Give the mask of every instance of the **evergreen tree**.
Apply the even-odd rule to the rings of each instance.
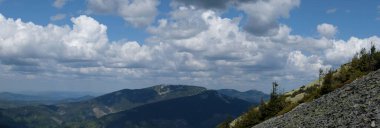
[[[271,96],[271,100],[277,98],[278,93],[277,90],[278,90],[277,87],[279,86],[277,82],[273,82],[272,85],[272,91]]]
[[[323,85],[321,88],[321,92],[323,94],[321,95],[326,94],[330,92],[333,91],[333,75],[334,73],[332,69],[330,69],[327,74],[326,74],[324,78]]]
[[[373,71],[375,68],[376,62],[375,57],[374,57],[376,52],[376,48],[372,42],[371,42],[370,57],[370,71]]]
[[[373,43],[372,41],[371,44],[371,52],[370,50],[371,54],[370,52],[371,56],[376,52],[376,48],[374,44]]]
[[[322,81],[323,69],[321,67],[319,70],[319,86],[320,86],[323,84],[321,83]]]

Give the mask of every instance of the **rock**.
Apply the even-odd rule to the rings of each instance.
[[[342,87],[311,102],[300,105],[295,108],[291,111],[287,113],[282,116],[275,117],[261,123],[252,128],[270,128],[277,127],[282,128],[305,127],[378,127],[380,120],[380,70],[368,74],[367,76],[366,76],[356,80],[349,84],[347,84]]]

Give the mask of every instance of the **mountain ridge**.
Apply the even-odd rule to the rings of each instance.
[[[204,128],[215,127],[219,122],[224,120],[231,114],[230,116],[236,116],[248,109],[252,105],[247,101],[223,95],[213,90],[208,90],[196,95],[174,99],[164,101],[145,105],[121,112],[113,114],[108,115],[99,119],[99,120],[103,121],[102,125],[106,127],[130,127],[132,126],[148,128],[150,127],[159,128],[174,128],[178,127],[189,128]],[[196,115],[192,114],[196,112]]]
[[[229,89],[218,89],[220,90],[215,90],[222,94],[229,96],[234,97],[248,101],[255,104],[259,104],[263,99],[265,101],[269,99],[269,95],[257,90],[237,91],[239,90]]]
[[[193,109],[191,108],[187,108],[187,105],[191,106],[192,104],[203,103],[204,106],[210,106],[210,108],[216,108],[221,107],[211,104],[214,102],[219,102],[224,104],[222,106],[228,106],[232,110],[227,109],[220,115],[208,114],[213,116],[206,116],[209,121],[213,120],[211,125],[215,125],[226,118],[228,114],[234,116],[244,111],[243,109],[256,104],[241,99],[237,97],[233,97],[222,94],[214,90],[208,90],[204,87],[185,85],[157,85],[140,89],[124,89],[106,94],[84,101],[66,103],[62,103],[50,105],[40,105],[20,107],[0,110],[0,116],[4,117],[4,119],[14,120],[15,122],[10,121],[0,122],[0,125],[9,126],[16,126],[16,124],[21,124],[26,127],[96,127],[100,125],[95,121],[111,114],[116,114],[125,111],[131,111],[143,108],[145,106],[150,106],[150,108],[155,105],[159,107],[166,103],[177,103],[178,106],[182,106],[177,110],[182,110]],[[187,120],[174,120],[169,119],[165,120],[155,121],[156,123],[163,124],[179,121],[182,122]],[[195,118],[202,118],[198,112],[192,111],[194,112],[187,113]],[[196,99],[189,102],[178,101],[181,99]],[[238,113],[231,111],[238,108],[240,108]],[[207,93],[213,97],[208,97],[208,95],[201,95],[201,93]],[[231,102],[235,102],[238,104],[228,104]],[[206,110],[200,113],[208,113]],[[202,102],[202,98],[206,101],[208,102]],[[214,109],[207,109],[210,111],[214,111]],[[170,114],[169,112],[161,114]],[[202,108],[197,110],[202,111]],[[190,127],[192,125],[185,125]],[[169,122],[166,120],[172,120]]]

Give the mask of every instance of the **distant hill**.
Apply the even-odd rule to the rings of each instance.
[[[70,99],[74,99],[87,96],[86,97],[90,96],[94,97],[99,95],[98,93],[84,92],[69,92],[51,91],[47,91],[43,92],[0,92],[0,100],[17,101],[57,101]]]
[[[59,107],[58,111],[61,113],[64,120],[75,121],[88,119],[99,118],[105,115],[122,111],[137,107],[143,105],[176,98],[195,95],[200,93],[206,90],[206,88],[194,86],[180,85],[158,85],[152,87],[140,89],[126,89],[114,92],[97,97],[87,101],[65,104],[59,104],[58,107]]]
[[[248,109],[251,105],[251,103],[240,99],[234,98],[227,96],[221,94],[216,91],[205,91],[200,94],[192,96],[179,98],[145,105],[129,110],[106,116],[99,119],[102,125],[106,127],[131,127],[154,128],[211,128],[216,126],[220,122],[224,120],[229,116],[235,117]]]
[[[94,98],[93,96],[86,95],[84,96],[79,94],[73,95],[70,96],[65,94],[73,94],[71,93],[58,93],[54,96],[50,96],[54,94],[50,94],[46,93],[40,94],[20,94],[8,92],[1,92],[0,95],[0,108],[11,108],[27,106],[44,105],[49,105],[61,103],[77,102],[82,101],[88,100]]]
[[[115,113],[126,110],[131,109],[143,105],[167,100],[184,97],[195,95],[207,90],[206,88],[194,86],[182,85],[158,85],[156,86],[140,89],[126,89],[114,92],[84,101],[68,103],[63,103],[55,105],[47,105],[29,106],[13,108],[8,109],[0,110],[0,114],[10,119],[16,119],[14,123],[0,122],[0,124],[12,126],[13,125],[22,124],[29,127],[47,127],[68,126],[72,127],[79,126],[83,126],[84,122],[88,120],[93,120],[108,114]]]
[[[36,106],[27,106],[8,109],[0,109],[0,126],[4,126],[5,128],[9,127],[10,128],[30,128],[49,127],[57,127],[60,125],[61,121],[59,118],[59,114],[55,112],[56,108],[53,106],[43,105],[40,105]]]
[[[40,96],[35,96],[29,95],[19,94],[8,92],[1,92],[0,95],[0,100],[13,101],[37,101],[46,100],[50,100],[49,98]]]
[[[72,98],[64,99],[57,102],[62,103],[67,103],[76,102],[80,102],[90,100],[96,97],[88,95],[86,95],[84,96],[83,96],[75,98]]]
[[[119,111],[125,110],[146,104],[170,99],[182,97],[195,95],[200,93],[206,90],[207,89],[203,87],[184,85],[156,85],[158,86],[147,87],[149,88],[137,89],[126,89],[107,94],[98,97],[88,102],[91,104],[97,106],[106,106],[110,108],[111,110],[116,112]]]
[[[174,128],[178,127],[185,128],[205,128],[214,127],[219,123],[230,117],[235,117],[245,111],[250,107],[257,104],[234,97],[241,96],[237,94],[233,97],[222,94],[217,91],[208,90],[203,87],[183,85],[158,85],[156,86],[139,89],[125,89],[96,97],[80,97],[77,99],[66,99],[64,103],[48,105],[37,105],[11,108],[7,109],[0,109],[0,126],[8,127],[29,127],[33,128],[46,127],[127,127],[137,126],[135,127]]]
[[[269,95],[264,93],[260,91],[254,90],[250,90],[243,92],[238,91],[233,89],[219,89],[221,90],[216,90],[220,93],[228,96],[235,97],[240,99],[245,100],[254,104],[259,104],[261,102],[261,98],[266,101],[267,100],[269,99]]]

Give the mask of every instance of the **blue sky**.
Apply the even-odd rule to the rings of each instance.
[[[339,33],[337,34],[336,38],[341,39],[347,39],[352,36],[363,38],[379,34],[379,32],[376,28],[380,27],[380,20],[377,20],[377,17],[379,17],[378,8],[380,1],[373,0],[355,1],[333,0],[330,1],[326,0],[320,1],[306,0],[301,2],[301,6],[297,9],[291,12],[291,18],[282,21],[287,24],[293,28],[295,34],[298,34],[306,36],[316,36],[315,26],[321,23],[328,23],[336,25],[339,29]],[[330,13],[327,12],[331,9]]]
[[[291,17],[279,19],[280,22],[291,27],[293,34],[298,34],[304,36],[318,36],[318,34],[315,30],[315,26],[321,23],[330,23],[338,26],[340,31],[335,37],[339,39],[347,39],[352,36],[354,36],[363,38],[379,34],[378,28],[380,28],[380,20],[376,20],[380,15],[378,9],[380,2],[375,0],[354,1],[334,0],[330,1],[324,0],[322,1],[302,0],[300,6],[290,12]],[[0,6],[0,12],[5,16],[11,18],[20,18],[26,22],[32,22],[37,24],[46,25],[50,23],[61,25],[71,25],[70,18],[85,14],[86,8],[86,0],[71,0],[67,2],[68,4],[59,9],[52,6],[54,2],[53,0],[41,0],[37,1],[23,0],[5,0]],[[134,27],[125,22],[122,18],[114,15],[89,15],[108,27],[108,36],[113,41],[122,40],[120,39],[135,40],[143,44],[145,38],[149,37],[149,34],[144,29]],[[170,7],[170,0],[161,0],[159,7],[158,5],[159,14],[156,19],[167,17],[168,13],[172,10]],[[225,11],[223,16],[230,18],[236,17],[244,14],[233,9]],[[68,15],[64,19],[57,21],[51,21],[50,17],[60,13]],[[330,14],[327,10],[331,10]]]
[[[212,89],[227,88],[242,90],[255,89],[268,92],[272,81],[278,81],[284,90],[291,90],[316,79],[318,69],[335,68],[348,61],[358,49],[369,47],[370,42],[379,43],[380,13],[380,1],[372,0],[355,1],[333,0],[314,1],[310,0],[286,0],[282,1],[270,0],[247,1],[235,0],[196,0],[192,1],[184,0],[42,0],[35,1],[25,0],[0,0],[0,13],[4,18],[0,22],[0,72],[1,89],[7,91],[43,91],[50,90],[107,92],[125,88],[140,88],[160,84],[190,84],[208,87]]]

